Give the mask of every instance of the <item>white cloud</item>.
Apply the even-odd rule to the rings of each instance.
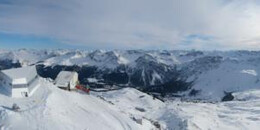
[[[68,44],[76,44],[99,48],[118,49],[135,49],[146,48],[153,49],[183,49],[187,48],[204,49],[260,49],[260,43],[258,42],[260,38],[260,6],[258,0],[201,0],[197,1],[191,0],[133,0],[129,1],[113,0],[47,0],[43,1],[37,0],[18,0],[14,2],[0,3],[0,31],[4,32],[43,36],[54,38],[63,41]],[[189,44],[185,44],[186,37],[193,34],[206,35],[214,38],[210,40],[195,39]]]

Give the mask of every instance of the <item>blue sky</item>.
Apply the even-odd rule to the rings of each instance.
[[[182,49],[215,50],[226,50],[239,49],[260,50],[260,6],[258,0],[165,0],[161,1],[157,0],[97,0],[19,0],[12,1],[8,0],[0,0],[0,48],[9,49],[23,48],[46,49],[52,48],[85,49]]]
[[[0,41],[1,45],[0,47],[4,49],[9,49],[26,48],[56,48],[60,46],[61,44],[57,41],[47,38],[43,38],[35,36],[25,36],[18,34],[14,34],[0,33]]]
[[[0,48],[3,49],[18,49],[22,48],[33,49],[93,49],[86,46],[82,46],[70,44],[65,44],[61,42],[61,41],[46,37],[43,37],[31,35],[12,34],[8,33],[0,33]]]

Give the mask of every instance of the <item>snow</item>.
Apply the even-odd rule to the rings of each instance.
[[[127,88],[114,91],[98,93],[91,92],[91,95],[87,95],[76,92],[67,92],[58,89],[46,81],[42,81],[41,91],[36,90],[37,94],[25,99],[13,99],[0,95],[0,102],[0,129],[13,129],[17,128],[28,129],[141,129],[145,130],[154,128],[152,122],[158,121],[163,129],[189,129],[193,130],[200,129],[205,130],[226,129],[230,130],[235,129],[258,129],[260,122],[260,108],[260,94],[259,90],[260,86],[260,78],[258,74],[260,71],[260,53],[251,51],[231,51],[225,52],[213,51],[209,52],[205,51],[197,56],[196,51],[146,51],[142,50],[120,51],[73,51],[63,50],[42,52],[23,50],[17,51],[0,51],[0,59],[9,59],[13,61],[20,60],[24,66],[42,61],[46,65],[50,66],[55,65],[82,65],[95,66],[99,69],[108,69],[112,70],[121,65],[134,68],[138,67],[136,60],[141,57],[147,58],[146,60],[160,64],[164,64],[173,67],[181,68],[198,60],[193,66],[188,66],[187,70],[182,70],[185,72],[194,67],[190,75],[186,75],[189,81],[195,81],[191,89],[201,90],[196,96],[192,97],[188,96],[188,91],[184,93],[190,102],[184,102],[177,99],[164,102],[156,99],[135,89]],[[223,103],[219,102],[224,95],[224,92],[232,92],[235,98],[234,101]],[[154,70],[150,83],[155,85],[156,81],[163,80],[164,76]],[[23,111],[19,113],[13,112],[8,109],[14,103],[18,103],[21,107]],[[205,57],[222,57],[218,64],[209,60],[203,61]],[[132,117],[143,119],[143,125],[139,125],[131,119]],[[191,99],[199,99],[205,101],[206,103],[199,102],[197,103]],[[145,82],[145,71],[141,71],[143,80]],[[90,81],[96,82],[96,79],[90,79]],[[214,101],[214,103],[207,103],[210,101]],[[144,112],[139,110],[144,108]]]
[[[87,78],[88,82],[93,83],[97,83],[99,81],[95,78]]]
[[[256,71],[254,70],[242,70],[241,73],[250,74],[248,75],[257,76],[258,75]]]
[[[193,87],[193,88],[197,90],[201,90],[201,92],[196,97],[196,98],[201,99],[215,101],[220,101],[221,99],[224,95],[224,91],[229,92],[240,92],[251,89],[259,89],[260,87],[259,77],[257,74],[258,71],[260,71],[260,68],[257,67],[252,65],[248,65],[247,63],[235,63],[228,61],[224,61],[218,68],[207,71],[203,73],[198,76]],[[253,68],[251,69],[244,69],[246,68]]]
[[[48,51],[44,50],[36,50],[22,49],[18,49],[20,50],[6,51],[1,51],[4,53],[0,53],[0,57],[1,59],[5,59],[12,60],[14,62],[18,61],[22,64],[21,65],[25,67],[26,66],[32,65],[40,61],[43,61],[51,57],[50,53]]]
[[[44,64],[47,65],[55,65],[57,64],[62,65],[66,65],[70,66],[73,65],[77,65],[81,66],[84,65],[97,66],[100,68],[114,68],[118,66],[118,65],[127,64],[129,63],[129,60],[118,53],[119,52],[113,51],[95,51],[93,52],[68,52],[58,56],[50,58],[44,61]]]
[[[136,130],[151,129],[151,125],[147,122],[141,126],[135,122],[127,115],[120,111],[114,106],[92,95],[81,94],[77,92],[70,92],[59,89],[51,83],[44,79],[40,80],[41,85],[32,97],[20,99],[14,99],[7,97],[3,95],[0,95],[0,129],[7,130],[24,129],[31,130],[35,129],[46,130],[55,130],[59,129],[66,130],[79,129],[86,130],[84,129],[115,130],[127,130],[134,129]],[[10,109],[13,103],[18,104],[21,109],[20,112],[15,112]]]
[[[260,107],[259,109],[260,101],[259,90],[253,90],[235,93],[236,101],[222,103],[220,102],[215,103],[189,102],[184,102],[177,99],[175,100],[170,100],[164,103],[156,99],[155,100],[150,96],[132,88],[126,88],[120,90],[109,92],[99,93],[95,93],[98,95],[104,97],[104,99],[113,103],[120,109],[125,112],[131,115],[138,117],[142,117],[149,120],[158,121],[161,125],[163,129],[186,130],[215,130],[226,129],[231,130],[258,129],[260,126]],[[143,108],[147,111],[143,112],[140,112],[134,108],[137,107]]]
[[[121,51],[117,50],[113,51],[103,51],[97,50],[97,51],[90,52],[92,51],[87,52],[83,51],[67,51],[63,52],[59,55],[44,60],[44,65],[49,65],[47,66],[56,65],[66,65],[70,66],[73,65],[77,65],[81,66],[83,65],[96,66],[101,69],[114,69],[119,66],[122,65],[128,65],[132,67],[136,66],[136,62],[135,61],[140,57],[145,55],[149,55],[154,58],[158,60],[158,62],[160,62],[169,65],[181,64],[178,60],[174,55],[167,56],[163,56],[158,53],[160,52],[153,52],[138,50]]]
[[[36,90],[35,94],[28,98],[16,99],[10,98],[0,94],[0,129],[6,130],[21,129],[34,129],[47,130],[62,129],[66,130],[79,129],[121,130],[124,129],[147,130],[156,129],[152,124],[157,121],[160,125],[161,129],[192,130],[213,130],[226,129],[233,130],[256,129],[260,128],[260,95],[260,91],[256,89],[234,93],[235,100],[231,102],[201,103],[203,102],[184,102],[177,99],[163,102],[133,88],[125,88],[117,90],[105,92],[93,92],[89,95],[75,91],[73,92],[66,91],[59,89],[46,79],[41,79],[40,82],[41,86]],[[21,109],[20,112],[15,112],[10,109],[13,103],[17,103]],[[135,122],[130,118],[142,119],[142,125]],[[136,108],[145,110],[141,111]]]
[[[178,112],[180,117],[185,120],[187,120],[188,129],[200,129],[204,130],[208,129],[215,130],[223,129],[236,130],[253,129],[251,130],[257,129],[260,127],[259,125],[260,121],[259,114],[260,116],[259,110],[260,110],[258,106],[259,106],[260,100],[251,100],[247,101],[235,101],[224,103],[218,103],[214,104],[208,103],[179,103],[179,105],[173,104],[172,104],[167,107],[174,108]]]
[[[159,116],[158,118],[165,112],[161,112],[161,110],[161,109],[165,107],[166,104],[157,99],[154,99],[149,95],[139,91],[133,88],[125,88],[123,89],[122,89],[114,91],[97,93],[92,93],[94,94],[102,97],[106,100],[113,103],[117,107],[122,111],[129,115],[143,119],[145,121],[151,120],[156,121],[157,121],[157,116]],[[146,111],[142,112],[136,109],[137,108],[141,108],[145,110]],[[166,126],[166,124],[160,124],[165,128]],[[176,117],[172,117],[173,122],[175,118]],[[160,111],[159,113],[156,112]]]
[[[1,51],[0,55],[0,59],[10,59],[14,61],[28,62],[28,64],[39,63],[41,60],[44,65],[50,66],[59,65],[65,65],[70,66],[74,65],[83,66],[83,65],[96,67],[100,70],[106,70],[113,71],[121,65],[126,65],[126,68],[130,70],[139,69],[143,69],[142,74],[142,81],[147,84],[153,85],[159,81],[165,82],[168,76],[162,75],[161,73],[157,72],[152,73],[151,78],[147,79],[145,76],[144,68],[140,68],[137,63],[137,59],[142,57],[148,61],[151,61],[159,64],[175,67],[185,73],[190,71],[190,74],[183,76],[187,76],[189,81],[195,80],[193,88],[198,90],[202,90],[200,94],[195,98],[201,99],[199,98],[219,101],[224,95],[224,91],[242,91],[248,89],[259,88],[260,84],[260,78],[258,74],[260,70],[259,66],[260,60],[260,53],[252,51],[229,51],[225,52],[217,51],[205,51],[201,52],[192,50],[193,51],[157,51],[137,50],[119,51],[121,50],[106,51],[102,50],[92,51],[64,50],[53,50],[43,51],[27,50],[21,49],[23,50],[9,51]],[[207,61],[207,57],[221,57],[220,63],[212,63],[215,61]],[[200,62],[200,60],[206,60],[205,62]],[[193,66],[188,66],[186,71],[186,65],[191,65]],[[132,73],[125,71],[130,75]],[[193,64],[194,61],[198,61]]]
[[[253,100],[257,100],[260,99],[260,90],[258,89],[251,89],[249,90],[248,90],[240,92],[233,93],[233,96],[236,98],[233,100],[244,101]]]
[[[153,85],[155,85],[155,81],[160,81],[161,83],[161,79],[162,80],[160,75],[155,71],[153,71],[152,75],[152,79],[150,84]]]
[[[36,70],[35,66],[28,66],[26,67],[18,68],[14,69],[2,70],[1,72],[3,73],[13,80],[13,83],[17,84],[26,83],[33,77],[37,74],[36,71]]]

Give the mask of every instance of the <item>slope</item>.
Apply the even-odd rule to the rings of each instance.
[[[229,102],[219,102],[215,103],[199,102],[193,102],[181,101],[177,99],[169,100],[164,103],[156,99],[153,99],[151,96],[141,92],[132,88],[124,88],[126,89],[117,90],[112,92],[96,93],[98,95],[103,97],[104,99],[113,103],[120,109],[125,112],[133,116],[151,120],[151,121],[158,122],[163,129],[176,130],[220,130],[224,129],[233,130],[244,130],[248,129],[253,130],[257,130],[260,126],[260,107],[259,109],[260,101],[260,90],[250,90],[238,93],[234,93],[235,101]],[[141,108],[145,111],[140,111],[135,108]]]
[[[113,106],[99,99],[94,96],[82,94],[75,92],[69,92],[61,90],[44,79],[41,79],[41,86],[32,97],[23,99],[14,99],[1,95],[0,100],[0,129],[6,130],[19,129],[29,129],[52,130],[60,129],[64,130],[69,129],[83,129],[116,130],[143,129],[149,127],[149,126],[140,125],[131,120],[127,115],[123,114],[117,109]],[[21,108],[21,112],[13,112],[10,108],[13,103],[17,103]]]

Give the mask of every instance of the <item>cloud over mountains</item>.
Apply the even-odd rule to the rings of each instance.
[[[81,45],[93,48],[118,49],[260,49],[260,3],[256,0],[201,0],[197,1],[191,0],[130,0],[126,1],[116,0],[46,0],[18,0],[14,1],[0,0],[0,32],[5,33],[47,37],[55,39],[66,44]]]

